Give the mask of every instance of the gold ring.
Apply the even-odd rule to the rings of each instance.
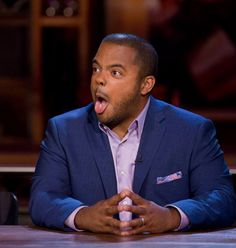
[[[143,217],[140,218],[142,226],[145,224],[145,221]]]

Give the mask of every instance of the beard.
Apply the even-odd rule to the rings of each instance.
[[[131,123],[138,115],[142,109],[141,108],[141,97],[138,90],[134,90],[132,93],[128,94],[126,92],[126,95],[121,97],[121,99],[115,103],[109,103],[109,109],[107,109],[107,113],[103,115],[97,115],[99,121],[111,129],[115,128],[115,127],[124,123]]]

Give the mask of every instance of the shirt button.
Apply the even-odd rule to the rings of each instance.
[[[123,205],[127,205],[129,203],[127,201],[123,201]]]
[[[126,173],[123,171],[121,171],[120,174],[123,175]]]

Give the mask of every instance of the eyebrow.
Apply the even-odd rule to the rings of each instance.
[[[108,66],[109,70],[111,68],[117,67],[121,68],[126,71],[125,67],[121,64],[113,64]],[[101,67],[101,66],[97,60],[95,59],[93,59],[92,62],[92,64],[96,64]]]
[[[121,64],[113,64],[107,67],[110,68],[118,67],[126,71],[125,67]]]
[[[98,61],[95,59],[93,59],[92,62],[93,65],[94,63],[100,65]]]

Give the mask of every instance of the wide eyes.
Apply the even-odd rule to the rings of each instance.
[[[116,78],[120,78],[123,74],[120,68],[120,71],[118,67],[118,69],[114,68],[110,68],[109,70],[108,68],[108,71],[112,77]],[[93,74],[97,74],[102,72],[103,69],[97,65],[93,65],[92,68],[92,70]]]
[[[93,66],[92,69],[93,74],[94,73],[98,73],[100,70],[101,69],[97,66]]]
[[[116,70],[112,70],[111,73],[113,77],[121,77],[122,75],[122,73],[120,71]]]

